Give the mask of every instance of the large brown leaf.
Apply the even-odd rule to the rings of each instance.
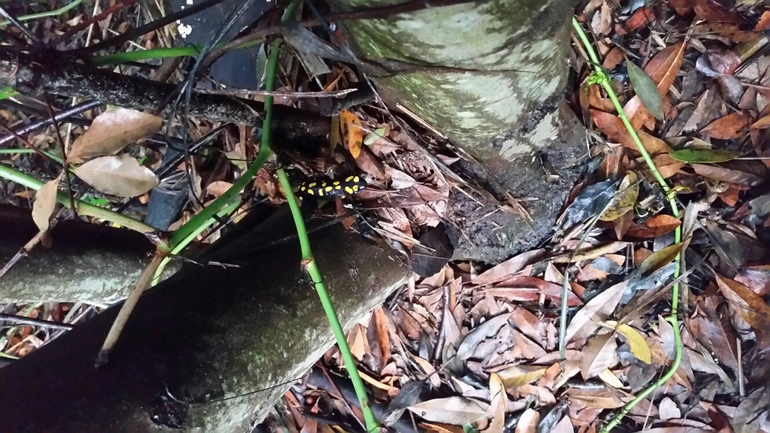
[[[625,235],[637,238],[649,239],[657,237],[675,230],[681,223],[678,219],[672,216],[663,214],[659,214],[650,218],[642,224],[637,223],[633,223],[629,228]]]
[[[596,125],[608,138],[621,144],[626,148],[638,152],[638,148],[631,137],[623,122],[618,116],[597,110],[590,110],[593,120]],[[661,153],[667,153],[671,152],[671,148],[662,140],[643,131],[638,131],[638,135],[647,152],[653,155]]]
[[[123,197],[134,197],[148,192],[158,184],[157,178],[151,170],[140,165],[137,160],[127,155],[107,156],[94,159],[85,163],[74,170],[75,174],[96,189],[105,193]]]
[[[81,160],[96,156],[116,154],[129,144],[154,134],[159,130],[162,124],[162,118],[151,114],[124,108],[114,108],[106,111],[96,117],[87,131],[75,140],[68,156],[68,160],[73,161]]]
[[[55,209],[58,189],[58,185],[62,176],[61,175],[55,179],[44,184],[37,192],[35,196],[35,200],[33,204],[32,215],[33,220],[41,231],[47,231],[50,225],[50,218]]]
[[[754,173],[734,168],[730,168],[725,164],[718,165],[714,164],[690,164],[696,173],[704,177],[719,181],[741,185],[756,186],[764,182],[764,178]],[[734,163],[731,167],[737,167]]]
[[[616,363],[616,357],[615,352],[617,348],[617,344],[613,331],[596,336],[587,343],[582,350],[579,365],[583,379],[587,380],[598,375],[602,372]]]
[[[765,347],[770,344],[770,307],[760,296],[744,285],[715,273],[716,280],[720,290],[730,303],[730,307],[735,309],[748,324],[753,328],[757,335],[758,339],[758,346]]]
[[[733,139],[738,138],[744,135],[748,129],[751,119],[749,115],[742,112],[734,112],[715,120],[702,129],[701,133],[709,137],[719,139]]]

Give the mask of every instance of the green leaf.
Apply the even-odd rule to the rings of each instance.
[[[663,105],[662,99],[656,85],[650,77],[640,68],[627,59],[626,64],[629,77],[633,85],[636,94],[644,105],[653,116],[661,121],[664,118]]]
[[[385,134],[385,128],[377,128],[377,129],[367,134],[365,138],[364,139],[364,144],[369,145],[373,144],[376,140],[384,136]]]
[[[650,255],[643,261],[639,267],[640,273],[644,276],[648,276],[657,270],[659,270],[673,261],[681,251],[684,244],[680,242],[666,247]]]
[[[9,87],[5,86],[7,87],[0,88],[0,100],[1,100],[18,95],[18,91],[17,93],[13,88]]]
[[[731,150],[709,149],[682,149],[670,153],[670,156],[676,160],[688,163],[719,163],[729,161],[741,156],[743,152]]]

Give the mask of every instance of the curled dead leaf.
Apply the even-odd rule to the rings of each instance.
[[[35,200],[33,204],[32,215],[33,220],[37,226],[42,231],[47,231],[50,225],[50,218],[55,209],[58,189],[58,185],[63,175],[61,175],[53,180],[45,183],[37,192],[35,196]]]

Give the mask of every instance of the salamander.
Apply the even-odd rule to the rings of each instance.
[[[316,197],[344,197],[356,194],[366,188],[366,182],[357,175],[351,175],[342,180],[319,180],[302,182],[297,189],[300,194]]]

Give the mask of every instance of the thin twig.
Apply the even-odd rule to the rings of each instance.
[[[225,95],[236,96],[265,96],[299,98],[318,98],[331,97],[338,98],[357,91],[359,89],[351,88],[337,91],[300,92],[278,91],[257,90],[243,89],[224,89],[218,90],[194,89],[194,93],[203,94]]]
[[[16,19],[19,21],[25,21],[32,20],[49,17],[58,16],[72,9],[82,3],[82,0],[75,0],[60,8],[51,11],[47,11],[21,16]],[[9,21],[2,21],[0,24],[0,28],[12,23]]]
[[[73,195],[70,175],[68,167],[66,148],[64,141],[60,133],[59,125],[55,118],[55,114],[52,106],[50,100],[48,93],[44,93],[44,99],[52,121],[54,129],[60,148],[64,162],[63,164],[62,173],[64,175],[68,194],[70,201],[70,208],[76,213],[76,208]]]
[[[30,318],[10,314],[0,313],[0,321],[10,323],[24,325],[44,327],[53,329],[64,330],[71,330],[75,326],[64,323],[61,323],[45,320]]]
[[[65,121],[71,117],[81,113],[100,106],[103,105],[100,101],[93,100],[91,101],[87,101],[60,112],[56,113],[53,117],[49,117],[29,124],[14,130],[8,130],[9,134],[0,138],[0,146],[4,145],[12,141],[18,137],[52,125],[55,121],[60,122]]]
[[[153,276],[157,268],[165,257],[167,252],[161,249],[157,249],[151,262],[145,267],[140,275],[134,288],[125,300],[118,313],[100,350],[95,363],[95,367],[98,368],[104,365],[108,362],[109,353],[117,341],[129,317],[135,306],[145,289],[149,287]]]
[[[43,237],[47,233],[47,229],[46,231],[40,231],[21,248],[3,267],[0,271],[0,278],[2,278],[18,261],[27,256],[28,252],[32,250],[36,245],[40,243]],[[55,219],[48,228],[50,229],[55,225],[56,221]]]
[[[91,25],[105,19],[110,15],[127,6],[131,5],[137,1],[135,0],[123,0],[123,1],[115,4],[107,8],[97,15],[94,15],[78,24],[74,26],[64,34],[51,43],[52,46],[55,46],[62,42],[66,41],[75,34],[85,29]]]
[[[14,131],[10,129],[6,126],[0,123],[0,128],[9,133],[13,138],[17,139],[30,149],[45,159],[52,159],[47,155],[41,150],[32,144],[27,140]]]
[[[78,55],[85,55],[94,53],[104,49],[122,44],[147,33],[182,19],[223,2],[225,0],[208,0],[199,3],[178,12],[151,22],[145,25],[119,35],[113,38],[105,40],[97,44],[75,50],[71,53]]]
[[[42,41],[35,35],[25,26],[19,21],[14,17],[7,12],[1,5],[0,8],[0,15],[6,19],[10,23],[17,27],[21,33],[25,35],[34,45],[39,46],[43,45]]]

